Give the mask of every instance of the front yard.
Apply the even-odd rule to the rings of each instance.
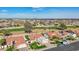
[[[36,42],[34,42],[30,44],[30,48],[33,49],[39,49],[47,47],[44,45],[38,45],[38,43]]]

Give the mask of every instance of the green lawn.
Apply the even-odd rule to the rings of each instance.
[[[13,32],[24,31],[24,28],[17,28],[13,29],[5,29],[11,32]],[[56,31],[56,27],[52,27],[54,26],[50,27],[33,27],[33,29],[55,29]],[[76,25],[72,26],[67,26],[67,29],[70,29],[79,28],[79,26],[74,26]],[[1,29],[0,31],[2,31]]]
[[[30,48],[33,49],[39,49],[47,47],[44,45],[39,46],[38,47],[37,42],[34,42],[30,44]]]
[[[24,31],[24,28],[17,28],[19,29],[16,28],[14,29],[7,29],[11,32],[13,32],[16,31],[14,32],[19,31]]]
[[[29,36],[27,35],[25,35],[26,41],[30,40]]]
[[[43,27],[33,27],[33,29],[57,29],[57,28],[53,26],[51,27],[47,27],[41,26]],[[74,26],[76,25],[72,26],[67,26],[67,29],[70,29],[79,28],[79,26]]]
[[[13,32],[24,31],[24,28],[16,28],[14,29],[4,29],[6,30],[10,32]],[[0,32],[3,32],[5,30],[3,29],[4,30],[0,30]]]
[[[7,47],[6,51],[14,51],[15,47],[14,49],[14,46],[10,46],[8,47]]]
[[[72,26],[67,26],[67,28],[79,28],[79,26],[74,26],[76,25]]]

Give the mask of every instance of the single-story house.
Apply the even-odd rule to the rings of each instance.
[[[31,42],[35,41],[41,44],[45,44],[48,43],[48,39],[41,34],[33,33],[31,33],[29,37],[30,37],[30,41],[33,41]]]
[[[27,43],[26,45],[24,38],[21,36],[14,37],[8,36],[10,37],[6,37],[6,41],[8,46],[13,45],[18,49],[21,48],[27,47]]]

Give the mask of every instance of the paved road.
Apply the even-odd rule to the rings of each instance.
[[[45,50],[43,51],[79,51],[79,40],[78,42],[72,43],[68,45],[57,47]]]

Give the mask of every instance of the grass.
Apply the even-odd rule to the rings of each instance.
[[[40,28],[45,29],[55,29],[57,28],[53,26],[49,27],[51,26],[47,27],[41,26],[43,27],[32,27],[35,29],[42,29]],[[68,26],[67,24],[67,28],[79,28],[79,26],[75,25],[72,25]]]
[[[42,26],[44,27],[33,27],[33,30],[38,29],[51,29],[56,30],[56,27],[52,26],[53,27],[46,27]],[[24,28],[17,28],[13,29],[5,29],[11,32],[13,32],[24,31]],[[67,26],[67,29],[70,29],[79,28],[79,26],[74,26],[76,25],[72,26]],[[0,31],[2,31],[1,29]]]
[[[20,31],[24,31],[24,28],[17,28],[13,29],[4,29],[10,32],[15,32]],[[0,30],[0,32],[3,32],[5,30]]]
[[[14,46],[10,46],[5,50],[8,51],[14,51],[15,47],[14,49]]]
[[[25,35],[25,38],[28,40],[26,41],[30,40],[28,35]]]
[[[38,46],[37,42],[34,42],[30,44],[30,48],[33,49],[39,49],[47,47],[44,45]]]
[[[6,29],[10,31],[10,32],[14,32],[15,30],[15,32],[20,31],[24,31],[24,28],[17,28],[19,29],[16,28],[14,29]]]
[[[33,29],[56,29],[56,27],[52,27],[54,26],[50,27],[33,27]]]

